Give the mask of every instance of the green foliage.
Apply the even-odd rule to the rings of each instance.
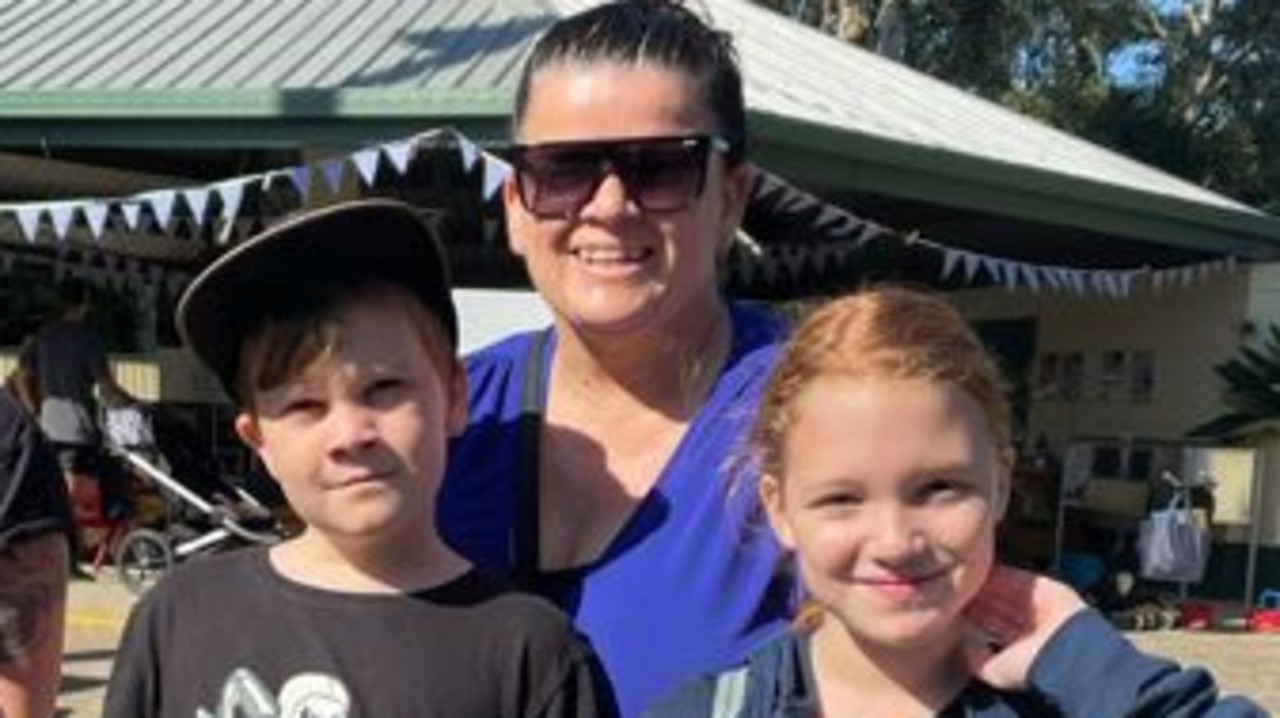
[[[756,0],[934,76],[1244,202],[1280,214],[1280,3],[1275,0],[821,0]]]
[[[1280,429],[1280,327],[1273,325],[1268,328],[1267,335],[1258,347],[1242,347],[1236,356],[1214,367],[1215,371],[1225,384],[1223,400],[1228,409],[1224,414],[1191,430],[1191,436],[1231,440]]]

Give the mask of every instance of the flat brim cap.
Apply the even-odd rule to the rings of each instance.
[[[292,287],[314,286],[320,282],[377,281],[403,286],[421,299],[427,309],[439,317],[455,350],[458,342],[457,314],[452,298],[445,250],[446,237],[455,227],[442,212],[415,207],[390,199],[367,199],[338,204],[294,216],[250,238],[218,257],[189,284],[176,309],[176,326],[185,344],[216,374],[227,394],[237,399],[237,374],[241,344],[269,312],[272,297],[288,296]]]

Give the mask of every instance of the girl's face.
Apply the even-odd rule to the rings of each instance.
[[[785,437],[783,476],[764,476],[761,486],[762,500],[781,543],[794,552],[806,589],[857,641],[887,648],[905,648],[960,639],[961,613],[985,581],[994,560],[995,528],[1005,508],[1011,460],[996,447],[985,414],[971,395],[951,383],[828,375],[811,382],[795,400],[793,422]]]
[[[534,285],[560,318],[585,333],[627,333],[643,330],[679,331],[681,327],[700,326],[719,305],[717,266],[741,218],[750,179],[746,165],[728,165],[721,150],[709,148],[716,128],[699,83],[679,71],[656,66],[605,63],[582,65],[570,63],[545,67],[532,78],[527,106],[518,130],[520,144],[536,149],[503,188],[511,249],[524,259]],[[583,176],[586,167],[609,167],[578,208],[539,213],[522,199],[518,177],[528,181],[526,186],[565,184],[565,178]],[[694,180],[673,183],[688,190],[668,193],[660,207],[638,195],[646,183],[671,180],[677,176],[692,176]],[[685,148],[652,144],[656,138],[702,140]]]

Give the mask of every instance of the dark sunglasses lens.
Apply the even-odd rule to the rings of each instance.
[[[696,141],[674,140],[644,145],[618,152],[618,161],[632,199],[644,210],[661,212],[678,211],[688,206],[701,192],[705,177],[706,159],[705,145]]]
[[[524,205],[532,213],[542,215],[557,215],[572,214],[588,201],[600,179],[602,162],[599,152],[584,150],[549,147],[545,148],[531,147],[524,150],[519,160],[517,170],[517,182]]]

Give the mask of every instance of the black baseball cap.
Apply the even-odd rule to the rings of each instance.
[[[411,206],[396,200],[378,198],[346,202],[295,215],[251,237],[216,259],[191,282],[178,302],[175,324],[185,344],[214,371],[227,394],[237,399],[237,375],[241,344],[269,315],[274,302],[284,301],[299,288],[332,282],[380,281],[405,287],[440,319],[455,350],[458,342],[458,326],[444,247],[446,239],[457,230],[445,212]]]

